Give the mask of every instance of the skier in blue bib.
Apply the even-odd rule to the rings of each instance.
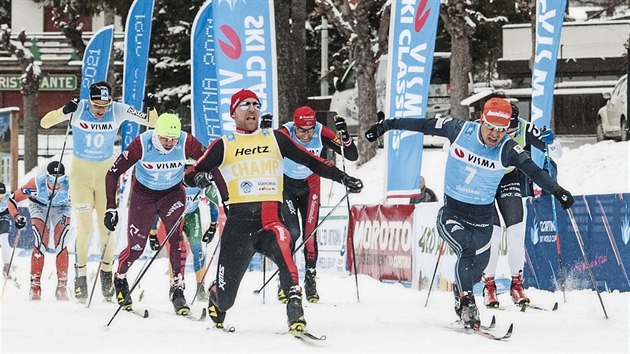
[[[522,171],[544,190],[553,194],[564,209],[570,208],[574,201],[571,193],[562,188],[543,170],[534,163],[519,145],[506,134],[512,114],[512,107],[507,100],[500,98],[492,98],[485,103],[481,121],[475,122],[454,118],[410,119],[385,119],[380,113],[380,121],[367,130],[364,136],[370,141],[374,141],[388,130],[406,130],[447,137],[451,143],[447,158],[444,188],[444,205],[438,213],[437,228],[440,235],[456,253],[457,259],[455,270],[455,311],[466,327],[476,329],[480,326],[479,314],[472,291],[474,284],[480,281],[488,262],[494,215],[494,201],[497,188],[506,171],[512,165]]]

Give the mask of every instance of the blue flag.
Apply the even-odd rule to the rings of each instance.
[[[112,25],[104,27],[93,35],[87,45],[84,53],[82,67],[82,77],[80,91],[80,99],[89,99],[89,88],[93,83],[101,81],[106,81],[108,72],[110,58],[113,40],[113,33],[114,27]]]
[[[231,95],[243,88],[254,91],[258,96],[262,105],[261,113],[269,112],[277,116],[277,98],[275,40],[273,8],[273,0],[262,0],[248,3],[244,1],[208,1],[199,11],[193,23],[191,42],[192,128],[194,136],[201,142],[207,145],[213,140],[228,132],[234,131],[235,125],[229,111]],[[251,4],[255,2],[255,12]]]
[[[154,4],[154,0],[135,0],[128,14],[126,24],[125,45],[123,95],[123,102],[132,106],[139,110],[142,110],[142,103],[145,93],[147,67],[148,63],[149,48],[151,36],[151,27]],[[122,149],[125,149],[140,132],[139,125],[134,122],[126,121],[122,123],[121,138],[121,143]]]
[[[440,4],[440,0],[420,0],[416,2],[397,0],[392,2],[389,44],[388,81],[386,96],[387,117],[424,119],[427,115],[427,106]],[[419,177],[422,161],[423,133],[392,130],[386,134],[387,144],[387,198],[407,198],[420,193],[420,184]]]
[[[556,70],[557,58],[564,15],[564,11],[566,7],[566,0],[542,1],[537,1],[536,34],[536,39],[534,65],[532,73],[531,121],[540,129],[544,127],[551,129],[551,118],[553,106],[555,76]],[[544,161],[544,155],[540,150],[532,149],[532,158],[537,165],[542,168]]]

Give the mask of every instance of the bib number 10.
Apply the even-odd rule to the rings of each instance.
[[[103,134],[86,134],[86,143],[87,147],[92,147],[99,148],[103,146],[105,138]]]

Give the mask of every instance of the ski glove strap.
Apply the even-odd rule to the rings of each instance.
[[[363,184],[361,180],[343,173],[342,179],[342,183],[347,187],[349,192],[354,193],[360,193],[363,187]]]
[[[78,98],[74,98],[74,99],[68,101],[64,107],[63,108],[63,113],[66,114],[72,113],[76,111],[78,107],[79,100]]]
[[[569,209],[574,203],[574,199],[570,192],[562,188],[561,188],[555,192],[554,195],[564,210]]]
[[[216,233],[217,227],[217,223],[215,222],[211,222],[209,227],[204,234],[202,238],[202,241],[206,243],[211,243]]]
[[[194,180],[195,186],[201,189],[209,187],[212,183],[212,177],[208,173],[202,172],[197,172],[195,176],[194,175]]]
[[[110,231],[114,232],[118,222],[118,213],[116,209],[107,209],[105,215],[104,220],[104,224],[106,228]]]
[[[367,140],[371,142],[375,141],[378,137],[382,136],[385,132],[386,131],[383,125],[384,117],[384,113],[382,112],[378,112],[378,122],[374,125],[369,128],[365,133],[365,136]]]
[[[159,241],[156,234],[149,234],[149,245],[151,249],[151,250],[156,251],[159,249]]]
[[[261,119],[260,127],[264,129],[265,128],[272,128],[273,120],[273,115],[271,114],[266,114],[262,116]]]
[[[26,217],[22,215],[17,215],[15,218],[15,224],[17,229],[21,229],[25,227],[26,225]]]

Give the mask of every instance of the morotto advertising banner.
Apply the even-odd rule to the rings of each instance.
[[[152,23],[152,17],[154,6],[154,0],[135,0],[131,7],[126,21],[123,88],[123,102],[139,110],[142,110],[143,100],[145,95],[146,79]],[[123,151],[140,132],[139,126],[136,122],[126,121],[122,123],[121,136],[121,147]]]
[[[351,240],[354,239],[354,249],[356,253],[356,261],[357,273],[369,275],[379,280],[398,281],[412,283],[412,266],[413,262],[412,249],[414,241],[413,224],[414,205],[376,205],[374,206],[354,206],[351,210],[353,223],[350,230],[353,234],[353,238],[347,238],[348,264],[352,265],[352,247]]]
[[[566,212],[558,205],[553,209],[550,195],[527,200],[527,224],[525,242],[528,257],[525,272],[525,285],[552,291],[560,288],[563,279],[567,289],[593,289],[588,269],[591,269],[600,291],[630,291],[630,280],[627,273],[630,268],[630,193],[617,194],[576,196],[572,209],[583,240],[587,263],[583,257],[575,231]],[[554,213],[557,220],[557,230],[554,221]]]
[[[113,35],[114,27],[112,25],[104,27],[93,35],[88,43],[85,50],[83,58],[82,66],[80,94],[80,99],[89,99],[89,88],[93,83],[101,81],[106,81],[108,72],[110,58],[113,41]]]
[[[193,23],[191,41],[192,128],[193,134],[199,141],[206,145],[223,134],[234,131],[235,125],[229,110],[231,95],[243,88],[254,91],[258,96],[262,105],[261,112],[268,112],[277,116],[277,98],[275,42],[273,0],[210,1],[205,3],[198,13]]]
[[[388,75],[386,93],[386,117],[425,119],[427,115],[427,106],[440,4],[440,0],[396,0],[392,2],[389,43]],[[419,176],[422,163],[423,133],[393,130],[386,133],[387,159],[387,171],[386,194],[387,199],[409,198],[420,193]],[[399,166],[406,166],[402,170]]]
[[[553,106],[554,88],[557,59],[564,16],[566,5],[566,0],[556,0],[552,1],[544,0],[538,0],[536,6],[536,33],[535,54],[532,75],[531,120],[540,130],[544,127],[551,129],[551,118]],[[542,168],[544,160],[543,152],[537,149],[532,149],[532,158],[536,164]]]

